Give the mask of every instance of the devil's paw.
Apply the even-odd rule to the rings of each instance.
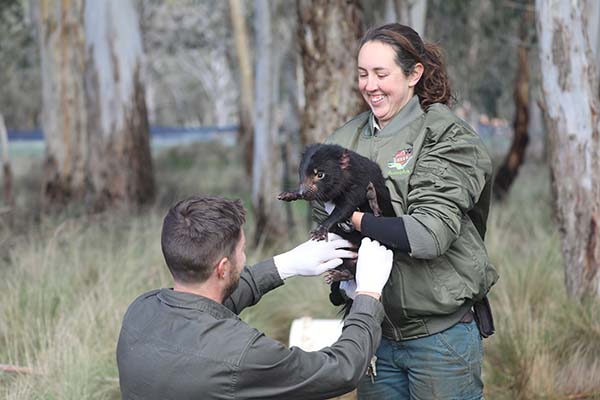
[[[328,231],[326,227],[322,226],[318,226],[315,230],[311,231],[310,236],[311,234],[311,239],[319,241],[323,240],[327,240],[327,235]]]

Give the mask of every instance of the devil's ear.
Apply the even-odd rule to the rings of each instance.
[[[344,151],[340,158],[340,165],[341,169],[348,169],[350,165],[350,155],[348,151],[346,150],[344,150]]]

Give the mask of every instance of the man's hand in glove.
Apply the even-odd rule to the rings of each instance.
[[[292,276],[314,276],[319,275],[342,264],[342,258],[357,258],[357,252],[350,250],[354,245],[335,234],[329,233],[327,241],[318,241],[310,240],[285,253],[278,255],[274,257],[274,262],[281,278],[285,279]]]
[[[358,253],[358,257],[355,280],[356,280],[356,295],[366,294],[378,299],[390,275],[393,261],[393,252],[375,241],[365,237],[362,240]]]

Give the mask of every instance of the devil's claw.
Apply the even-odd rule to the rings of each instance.
[[[339,270],[335,269],[328,271],[327,276],[326,274],[325,279],[326,283],[330,284],[334,282],[344,281],[354,279],[355,277],[352,273],[352,272],[346,269]]]
[[[299,193],[291,192],[283,192],[278,195],[278,199],[280,200],[287,201],[294,201],[299,199],[300,198],[298,194]]]
[[[326,228],[321,226],[311,232],[311,239],[318,241],[324,240],[328,240],[327,230]]]

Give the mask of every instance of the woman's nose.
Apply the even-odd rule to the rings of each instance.
[[[370,91],[376,90],[377,88],[377,83],[375,78],[371,76],[366,77],[366,81],[365,90]]]

